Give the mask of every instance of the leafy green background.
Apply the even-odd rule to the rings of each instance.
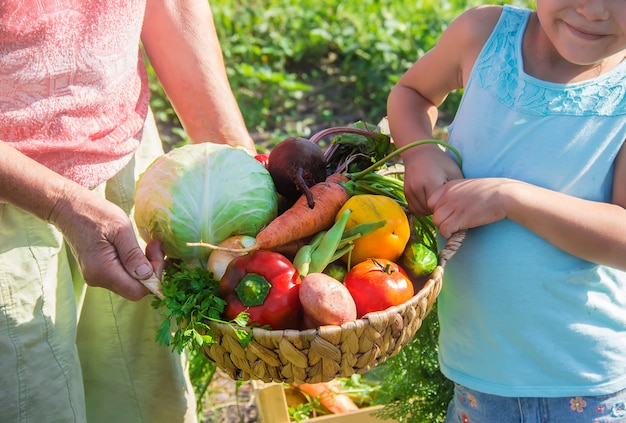
[[[318,130],[337,125],[348,125],[359,120],[376,123],[385,116],[386,98],[392,86],[414,61],[435,44],[440,34],[452,19],[469,7],[487,3],[482,1],[438,0],[365,0],[350,2],[331,0],[216,0],[211,4],[226,63],[230,81],[248,127],[261,152],[288,136],[309,136]],[[384,415],[405,422],[441,422],[445,413],[445,406],[451,394],[451,384],[439,372],[436,358],[438,325],[435,313],[431,312],[413,341],[397,356],[387,361],[380,370],[385,374],[383,390],[379,400],[388,405]],[[164,140],[171,147],[188,141],[172,108],[150,69],[153,108]],[[190,373],[200,397],[213,376],[215,369],[204,357],[193,356]],[[454,116],[461,92],[451,94],[441,108],[443,127]],[[489,1],[493,4],[511,3],[520,6],[532,6],[533,0]]]
[[[480,1],[440,0],[365,0],[357,2],[330,0],[220,0],[211,4],[227,67],[229,78],[249,130],[262,150],[273,145],[288,136],[309,136],[317,130],[336,125],[346,125],[361,119],[375,124],[386,115],[386,98],[392,86],[414,61],[433,46],[450,21],[468,7],[486,3]],[[185,136],[173,111],[156,80],[152,76],[152,107],[162,128],[162,135],[169,144],[185,143]],[[457,107],[460,93],[453,93],[441,108],[444,121],[449,121]],[[531,4],[531,0],[491,1],[495,4],[511,3],[522,6]]]

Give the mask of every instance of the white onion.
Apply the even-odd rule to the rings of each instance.
[[[219,280],[224,274],[228,265],[233,259],[247,253],[241,253],[218,250],[213,250],[210,255],[207,262],[207,270],[213,273],[214,277]],[[218,246],[227,248],[238,249],[251,247],[255,242],[255,238],[250,236],[242,235],[236,235],[228,238],[219,243]]]

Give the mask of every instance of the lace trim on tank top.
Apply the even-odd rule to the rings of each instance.
[[[578,83],[566,84],[553,83],[540,80],[524,73],[521,52],[522,39],[530,11],[505,6],[502,16],[494,31],[481,52],[474,69],[479,84],[494,95],[501,103],[508,107],[530,115],[542,115],[605,116],[626,115],[626,61],[610,71],[596,78]]]

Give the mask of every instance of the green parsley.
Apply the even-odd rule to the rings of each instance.
[[[162,278],[162,287],[164,299],[155,299],[152,304],[153,308],[159,310],[164,319],[160,326],[156,338],[157,343],[167,346],[180,353],[186,348],[192,350],[216,343],[214,332],[207,323],[211,321],[232,324],[243,346],[249,342],[252,333],[242,328],[249,322],[247,316],[243,313],[231,322],[222,321],[222,314],[226,305],[226,301],[219,297],[219,281],[215,279],[211,273],[201,266],[191,266],[183,262],[168,261],[164,270]]]

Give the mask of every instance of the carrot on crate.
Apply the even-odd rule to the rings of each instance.
[[[330,412],[334,414],[341,414],[359,410],[359,408],[355,402],[345,393],[341,384],[337,379],[333,379],[333,380],[326,382],[311,384],[306,383],[302,384],[293,383],[292,385],[310,396],[319,400],[320,404],[326,408]]]

